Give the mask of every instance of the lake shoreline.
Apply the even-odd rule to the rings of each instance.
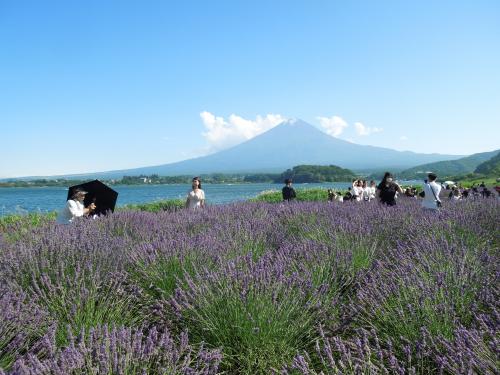
[[[59,210],[66,202],[68,187],[34,187],[24,188],[6,188],[0,189],[0,217],[11,214],[26,214],[30,212],[39,212],[43,213]],[[189,191],[191,186],[184,184],[173,184],[169,185],[152,185],[140,186],[128,185],[112,186],[119,194],[117,204],[118,208],[131,204],[144,204],[175,199],[184,199]],[[207,201],[212,204],[223,204],[252,199],[264,191],[270,190],[279,191],[283,185],[272,183],[256,183],[234,184],[202,184],[207,196]],[[306,184],[295,184],[296,189],[307,188],[317,188],[343,190],[350,186],[350,182],[340,182],[342,183]]]

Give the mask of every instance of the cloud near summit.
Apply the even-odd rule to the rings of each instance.
[[[357,121],[354,125],[356,130],[356,133],[361,136],[369,136],[369,135],[382,132],[383,130],[382,128],[372,127],[367,127],[362,123]]]
[[[249,120],[232,113],[227,120],[225,118],[217,116],[207,111],[199,113],[206,130],[202,134],[208,144],[209,152],[214,152],[236,145],[252,138],[269,130],[287,119],[279,114],[268,114],[264,116],[258,115],[255,120]]]
[[[206,147],[201,151],[202,154],[213,153],[234,146],[251,139],[273,128],[283,122],[290,119],[280,114],[268,114],[264,116],[257,115],[255,119],[247,119],[232,113],[228,118],[217,116],[207,111],[202,111],[200,115],[205,131],[201,133],[207,143]],[[334,137],[339,137],[349,125],[342,117],[338,116],[325,117],[317,116],[321,129],[326,133]],[[367,127],[360,122],[355,122],[354,127],[355,131],[358,136],[368,136],[383,131],[383,129],[374,127]]]
[[[319,120],[321,126],[327,134],[332,135],[330,136],[338,137],[348,125],[346,121],[342,118],[338,116],[326,117],[318,116],[316,120]]]

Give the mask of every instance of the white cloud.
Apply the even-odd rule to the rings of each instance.
[[[212,152],[233,146],[250,139],[258,135],[267,131],[286,120],[286,118],[278,114],[268,114],[265,116],[258,115],[255,120],[251,120],[245,119],[232,113],[226,121],[223,117],[218,117],[209,112],[205,111],[200,113],[201,118],[205,127],[206,131],[202,133],[208,143],[208,152]]]
[[[407,141],[409,138],[406,136],[404,135],[400,137],[400,140],[403,141]]]
[[[317,118],[320,122],[320,124],[323,128],[327,134],[332,135],[330,136],[338,137],[348,125],[346,121],[340,117],[338,116],[333,116],[329,118],[327,117],[317,117]]]
[[[358,135],[363,136],[368,136],[372,134],[382,132],[383,130],[382,128],[372,127],[374,128],[367,127],[363,124],[361,122],[357,122],[354,124],[355,128],[355,129]]]

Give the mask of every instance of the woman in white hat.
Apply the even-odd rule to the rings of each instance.
[[[71,199],[67,201],[66,205],[59,213],[57,218],[57,222],[61,224],[69,224],[73,222],[74,218],[89,215],[96,207],[95,203],[91,203],[88,208],[85,208],[83,203],[85,196],[88,192],[78,189],[73,194]]]

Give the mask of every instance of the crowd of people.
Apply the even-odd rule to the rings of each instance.
[[[329,202],[363,201],[368,202],[376,200],[389,206],[394,206],[399,196],[411,198],[421,198],[421,204],[423,208],[431,210],[438,210],[442,204],[443,190],[450,190],[448,194],[448,199],[456,201],[470,197],[479,197],[488,198],[494,195],[492,191],[487,188],[484,182],[477,186],[473,185],[470,189],[463,188],[460,184],[456,185],[447,185],[438,183],[436,174],[430,172],[424,182],[423,189],[419,190],[417,187],[409,186],[403,189],[390,172],[386,172],[381,182],[377,185],[375,181],[371,181],[356,179],[348,189],[346,193],[336,192],[332,189],[327,189],[327,198]],[[292,186],[292,180],[288,178],[285,182],[285,186],[282,191],[283,201],[293,201],[296,197],[296,193]],[[500,187],[496,187],[495,189],[500,199]]]
[[[460,184],[451,186],[437,183],[437,177],[435,173],[430,173],[424,183],[422,192],[411,186],[403,189],[390,172],[386,172],[381,182],[377,185],[375,181],[370,181],[359,179],[354,180],[346,193],[336,192],[332,189],[327,189],[327,198],[329,202],[363,201],[368,202],[376,200],[389,206],[395,206],[399,195],[411,198],[422,198],[422,207],[431,210],[438,210],[442,203],[441,197],[443,189],[449,190],[448,199],[453,200],[467,199],[469,197],[477,197],[490,198],[493,194],[483,182],[479,186],[474,185],[469,189],[463,188]],[[75,218],[85,216],[92,216],[97,208],[94,202],[87,207],[83,206],[87,192],[77,188],[57,217],[57,222],[61,224],[70,224]],[[201,178],[193,177],[191,189],[187,194],[185,208],[196,210],[205,206],[205,193],[202,189]],[[287,179],[282,190],[283,201],[294,201],[298,195],[292,186],[293,180]],[[496,192],[500,198],[500,187],[496,187]]]
[[[449,191],[448,198],[452,200],[458,200],[465,199],[469,197],[473,197],[478,198],[478,197],[487,198],[494,196],[493,192],[487,188],[484,182],[480,184],[473,184],[470,189],[464,188],[460,184],[454,185],[447,185],[446,187]],[[500,197],[500,187],[496,186],[495,190]]]

